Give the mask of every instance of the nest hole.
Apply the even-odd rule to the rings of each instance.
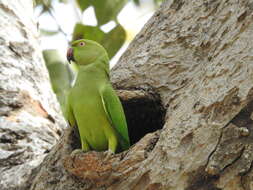
[[[162,128],[164,124],[165,113],[165,109],[162,105],[161,100],[159,96],[154,94],[147,94],[146,96],[142,96],[138,97],[138,96],[128,99],[124,100],[121,99],[122,104],[125,113],[128,126],[129,136],[131,145],[135,144],[136,143],[143,137],[148,133],[154,132]]]

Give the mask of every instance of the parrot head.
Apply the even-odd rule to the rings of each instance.
[[[107,57],[107,53],[106,51],[101,45],[94,41],[85,39],[80,39],[82,40],[77,40],[73,42],[67,52],[67,59],[69,62],[74,61],[76,64],[81,65],[87,65],[93,62],[99,58],[102,57]]]

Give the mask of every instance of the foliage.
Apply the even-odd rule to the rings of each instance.
[[[112,58],[122,46],[126,38],[126,33],[123,27],[118,23],[117,16],[122,9],[129,0],[75,0],[82,14],[88,7],[93,7],[94,9],[97,22],[97,26],[89,26],[77,21],[77,22],[73,30],[72,37],[72,41],[78,39],[82,38],[91,39],[96,41],[102,44],[107,50],[110,58]],[[35,6],[42,6],[41,14],[48,12],[54,18],[53,12],[53,8],[52,4],[54,1],[58,1],[64,3],[70,3],[69,0],[34,0]],[[112,30],[107,33],[102,31],[100,27],[112,21],[113,21],[117,24]],[[41,35],[52,35],[56,34],[60,31],[66,35],[60,26],[58,26],[58,31],[50,31],[45,29],[41,30]],[[155,4],[159,5],[163,0],[153,0]],[[140,0],[132,0],[137,4],[135,5],[140,5]]]
[[[97,21],[97,26],[90,26],[84,25],[80,23],[76,24],[73,34],[73,40],[84,38],[93,40],[98,42],[103,45],[108,52],[110,59],[114,56],[123,44],[126,38],[125,29],[118,23],[117,19],[117,15],[127,2],[127,0],[95,0],[97,1],[91,0],[76,0],[77,3],[82,11],[85,11],[88,7],[93,6],[94,8]],[[110,21],[115,21],[117,24],[110,32],[106,33],[99,28]]]
[[[153,0],[156,5],[160,5],[164,0]],[[133,0],[136,5],[140,5],[140,0]]]
[[[98,22],[98,26],[100,26],[107,23],[112,20],[117,20],[116,18],[121,9],[122,9],[127,2],[127,0],[76,0],[78,4],[82,11],[83,11],[90,6],[93,6],[95,11],[96,17]]]
[[[107,51],[110,58],[112,58],[117,52],[123,44],[125,40],[126,36],[125,32],[122,26],[119,24],[110,31],[111,32],[106,33],[101,30],[98,26],[89,26],[78,23],[77,23],[74,29],[73,36],[73,40],[81,39],[83,38],[90,39],[96,41],[102,45],[104,46]]]
[[[98,42],[102,44],[107,50],[110,58],[112,58],[123,45],[126,38],[126,33],[123,27],[119,24],[117,20],[117,16],[127,2],[129,0],[76,0],[76,2],[81,11],[84,12],[87,8],[91,6],[94,8],[97,21],[97,26],[89,26],[79,22],[74,26],[72,37],[72,41],[82,38],[90,39]],[[52,6],[52,0],[35,0],[35,4],[38,6],[42,6],[42,14],[47,12],[53,17],[52,11],[53,7]],[[115,21],[116,25],[112,30],[107,33],[101,30],[101,26],[111,21]],[[59,31],[49,31],[45,29],[41,30],[41,34],[46,35],[53,35],[59,32],[63,32],[59,25]],[[67,2],[67,0],[58,0],[62,2]]]
[[[43,52],[43,56],[46,63],[46,65],[48,69],[52,88],[57,97],[58,100],[61,106],[62,111],[64,112],[66,103],[66,96],[71,86],[71,82],[73,79],[73,75],[68,66],[68,65],[65,60],[60,54],[57,50],[51,49],[49,50],[44,50]]]

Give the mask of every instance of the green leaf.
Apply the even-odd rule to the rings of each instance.
[[[99,42],[101,42],[105,35],[105,34],[99,27],[89,26],[78,23],[75,26],[73,34],[73,41],[80,39],[84,39],[82,38],[93,40]]]
[[[52,0],[35,0],[35,5],[37,6],[41,5],[43,8],[42,13],[43,11],[43,13],[47,11],[51,8]]]
[[[162,3],[163,3],[164,0],[154,0],[154,3],[158,6]]]
[[[88,8],[91,4],[90,5],[90,0],[76,0],[77,5],[79,6],[82,11],[83,11]]]
[[[73,41],[80,39],[84,39],[82,38],[93,40],[101,44],[107,51],[110,59],[111,58],[114,56],[124,43],[126,38],[126,34],[124,28],[120,25],[119,24],[109,32],[108,33],[104,33],[98,26],[87,26],[79,23],[75,26],[73,34]]]
[[[100,26],[112,20],[116,20],[117,15],[128,1],[129,0],[76,0],[77,3],[82,11],[83,11],[90,6],[93,6],[95,11],[95,13],[99,27]]]
[[[138,7],[140,4],[140,0],[134,0],[134,2]]]
[[[53,31],[44,29],[40,29],[40,34],[46,36],[50,36],[58,34],[58,31]]]
[[[68,0],[59,0],[59,2],[67,4],[65,3],[68,3]]]
[[[107,23],[108,22],[112,20],[116,20],[116,18],[118,14],[122,9],[127,2],[127,0],[95,0],[93,1],[92,2],[93,7],[94,6],[96,18],[97,18],[98,25],[100,26]]]
[[[118,52],[118,50],[121,48],[125,41],[126,37],[126,33],[124,29],[121,25],[118,24],[117,26],[108,33],[105,36],[102,42],[100,43],[104,46],[108,53],[110,59],[111,58]]]
[[[52,4],[52,0],[33,0],[35,6],[42,5],[43,5],[44,8],[50,8]],[[68,3],[68,0],[58,0],[59,2],[64,3]]]
[[[66,110],[65,109],[66,103],[66,97],[69,90],[71,86],[71,82],[73,79],[73,74],[72,74],[68,65],[65,60],[59,53],[57,50],[52,49],[50,50],[45,50],[43,51],[43,55],[49,74],[52,87],[53,90],[56,95],[59,102],[61,106],[62,111]]]

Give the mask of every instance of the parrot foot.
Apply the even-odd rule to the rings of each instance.
[[[109,149],[109,151],[108,149],[105,153],[105,161],[107,161],[112,157],[110,156],[114,155],[114,152]]]
[[[85,151],[81,149],[76,149],[72,151],[70,155],[72,157],[74,157],[79,154],[85,153]]]

